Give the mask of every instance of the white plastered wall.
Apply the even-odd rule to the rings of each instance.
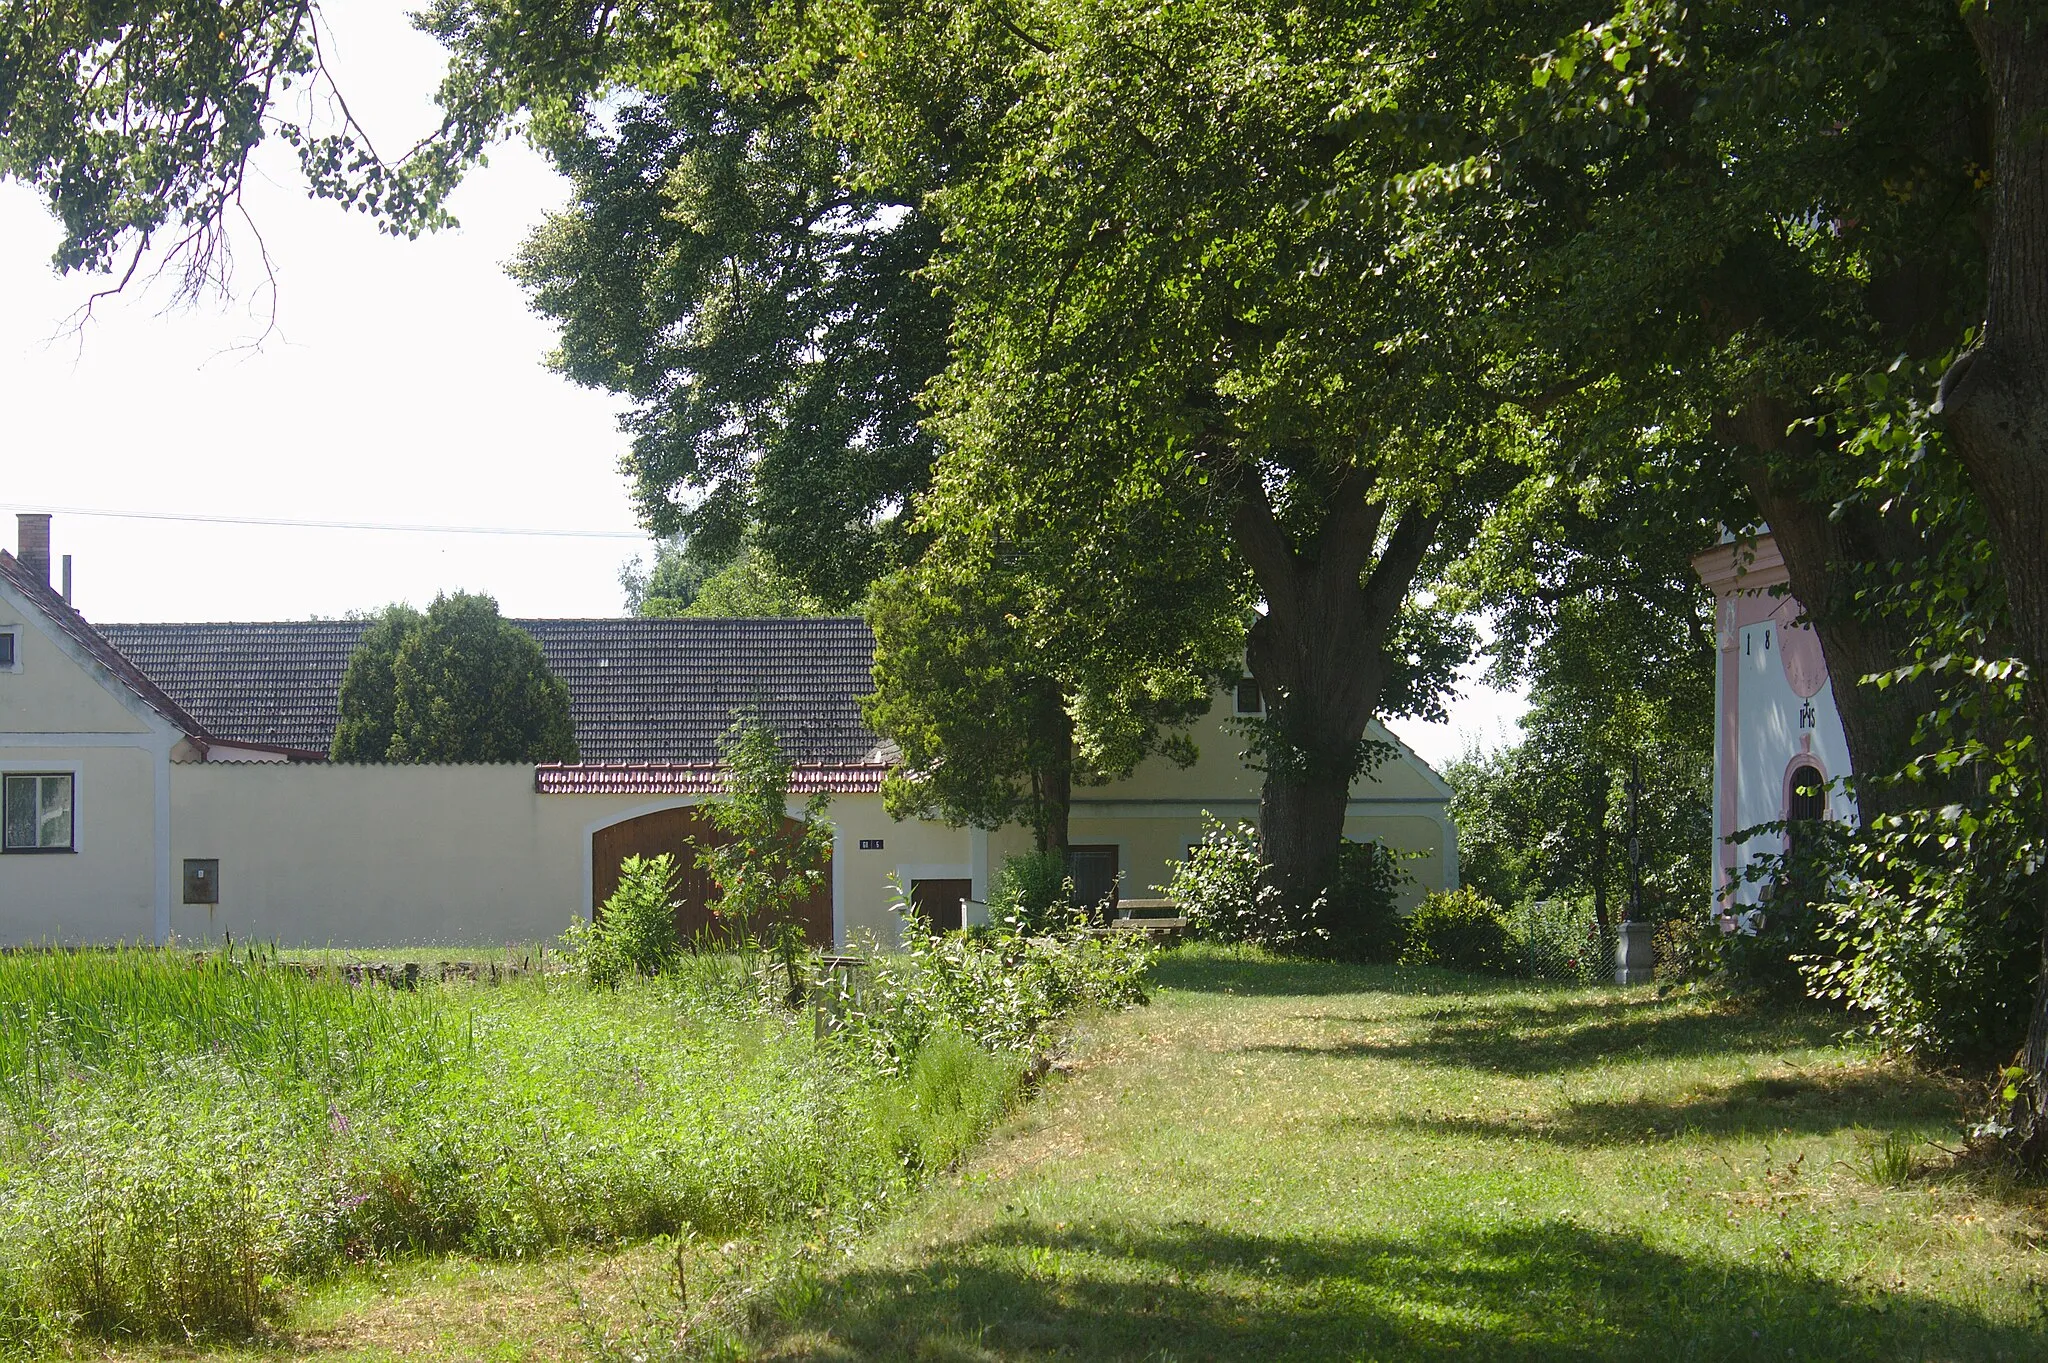
[[[184,940],[216,939],[227,930],[242,938],[296,945],[377,946],[381,945],[529,943],[553,938],[591,909],[591,834],[625,818],[701,802],[693,797],[540,794],[530,766],[420,766],[194,763],[173,767],[173,858],[219,859],[219,906],[174,906],[174,930]],[[969,834],[929,823],[896,824],[883,813],[878,795],[836,797],[825,814],[834,824],[835,937],[842,943],[863,932],[887,943],[896,940],[888,878],[900,863],[965,862]],[[863,838],[883,841],[880,850],[860,850]]]
[[[0,581],[0,625],[16,635],[16,667],[0,670],[0,772],[64,773],[74,777],[74,851],[0,854],[0,944],[159,941],[168,930],[170,891],[168,864],[171,748],[182,736],[10,586]]]

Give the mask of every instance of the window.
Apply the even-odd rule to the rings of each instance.
[[[0,627],[0,671],[18,671],[18,631],[11,628]]]
[[[1787,818],[1792,822],[1819,820],[1826,815],[1826,788],[1819,769],[1810,765],[1801,765],[1793,773]]]
[[[1264,714],[1264,704],[1258,683],[1252,677],[1243,677],[1236,683],[1234,705],[1235,713],[1240,716],[1250,716]]]
[[[4,817],[0,817],[0,851],[14,852],[74,851],[74,777],[69,774],[37,774],[9,774],[0,779],[0,804],[4,804]]]

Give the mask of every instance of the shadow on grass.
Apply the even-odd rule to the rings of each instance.
[[[1782,1077],[1753,1078],[1710,1089],[1697,1090],[1675,1100],[1646,1099],[1570,1103],[1563,1111],[1530,1121],[1454,1115],[1428,1115],[1372,1119],[1338,1118],[1332,1129],[1384,1129],[1439,1136],[1530,1139],[1578,1147],[1598,1147],[1689,1135],[1724,1137],[1824,1134],[1854,1128],[1890,1130],[1905,1126],[1953,1126],[1962,1101],[1955,1090],[1938,1079],[1895,1069],[1875,1067]]]
[[[1434,969],[1279,957],[1199,944],[1163,953],[1152,967],[1152,981],[1161,988],[1246,997],[1310,996],[1365,994],[1484,996],[1488,994],[1562,988],[1528,981],[1463,975]]]
[[[1018,1221],[934,1250],[913,1269],[850,1271],[832,1277],[778,1357],[833,1359],[1322,1360],[1594,1360],[1851,1359],[2040,1360],[2043,1322],[2008,1323],[1925,1299],[1846,1287],[1787,1264],[1687,1259],[1637,1237],[1549,1221],[1444,1236],[1316,1238],[1228,1233],[1193,1224],[1137,1232],[1110,1227],[1062,1229]]]
[[[1659,1060],[1827,1046],[1839,1038],[1842,1022],[1820,1011],[1774,1009],[1722,1001],[1708,1007],[1615,995],[1607,996],[1485,1001],[1450,1007],[1419,1026],[1419,1034],[1397,1039],[1257,1046],[1251,1050],[1308,1057],[1389,1060],[1494,1071],[1527,1077],[1634,1059]]]

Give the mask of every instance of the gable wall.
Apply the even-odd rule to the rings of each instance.
[[[107,733],[136,735],[150,733],[150,726],[125,702],[126,688],[118,695],[108,687],[121,685],[107,679],[96,666],[78,661],[69,651],[77,645],[4,584],[0,584],[0,627],[19,626],[18,671],[0,670],[0,733]]]

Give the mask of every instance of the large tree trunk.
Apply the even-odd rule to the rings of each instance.
[[[1966,18],[1985,68],[1993,103],[1994,185],[1984,328],[1979,346],[1957,362],[1942,382],[1941,405],[1951,440],[1986,509],[2004,581],[2017,652],[2028,667],[2027,708],[2040,775],[2048,780],[2048,756],[2040,747],[2048,737],[2048,3],[2001,0],[1971,7]],[[2023,1060],[2027,1078],[2013,1114],[2021,1152],[2036,1162],[2048,1160],[2048,876],[2036,875],[2043,912],[2042,963]]]
[[[1256,747],[1265,767],[1260,823],[1260,852],[1265,878],[1290,916],[1298,915],[1331,885],[1351,783],[1360,768],[1364,736],[1390,670],[1385,647],[1412,583],[1437,534],[1438,516],[1415,508],[1403,513],[1368,574],[1386,507],[1369,499],[1375,483],[1371,473],[1353,469],[1332,488],[1320,528],[1301,546],[1279,525],[1264,488],[1255,481],[1241,489],[1230,520],[1234,541],[1253,572],[1267,605],[1247,640],[1247,663],[1267,706]]]
[[[1036,849],[1040,854],[1056,855],[1063,865],[1068,856],[1073,754],[1073,723],[1060,688],[1048,682],[1037,699],[1036,723],[1040,734],[1038,761],[1032,773],[1033,796],[1031,821]]]

